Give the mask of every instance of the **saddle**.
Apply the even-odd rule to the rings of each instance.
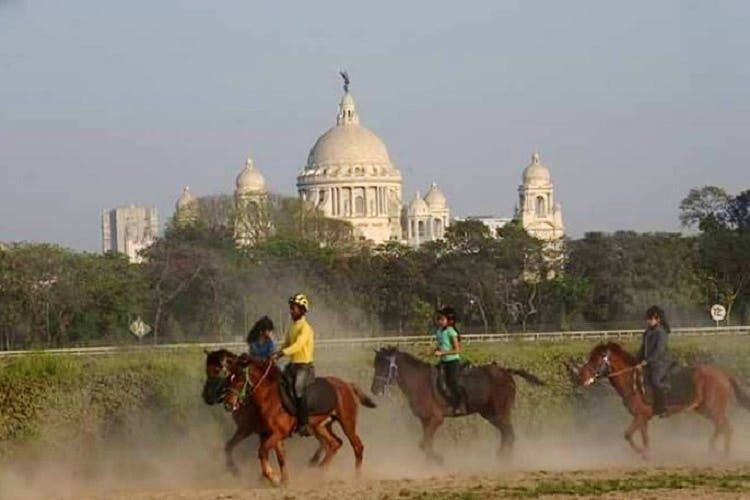
[[[477,375],[477,368],[467,362],[463,362],[459,364],[458,385],[464,392],[466,396],[467,407],[471,407],[472,398],[468,388],[472,385],[469,381]],[[447,385],[446,378],[444,371],[437,366],[433,366],[431,372],[431,377],[433,392],[445,401],[450,401],[450,391]]]
[[[317,377],[306,387],[305,394],[309,415],[315,415],[328,414],[336,408],[337,402],[337,396],[334,387],[325,378]],[[286,376],[281,376],[279,387],[282,405],[286,412],[293,416],[296,416],[296,408],[293,384]]]
[[[695,389],[693,381],[693,376],[694,368],[680,366],[675,362],[670,367],[667,374],[669,390],[666,393],[666,402],[667,406],[682,406],[692,403],[695,397]],[[653,394],[650,385],[645,382],[643,371],[638,371],[635,379],[636,389],[643,395],[644,399],[649,405],[653,404]]]

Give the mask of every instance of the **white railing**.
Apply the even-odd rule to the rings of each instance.
[[[638,338],[643,330],[607,330],[593,331],[586,331],[503,333],[479,334],[462,334],[462,340],[467,343],[556,341],[587,340],[591,341],[633,339]],[[223,348],[240,351],[247,347],[243,342],[207,343],[153,344],[145,345],[82,347],[54,349],[13,351],[0,351],[0,357],[26,356],[35,354],[56,355],[98,355],[124,353],[136,353],[143,350],[155,350],[208,349]],[[316,346],[323,349],[342,347],[374,347],[386,345],[423,345],[435,342],[428,334],[419,336],[392,336],[322,339],[317,340]],[[750,326],[735,326],[737,327],[699,328],[675,328],[672,333],[677,337],[718,337],[750,335]]]

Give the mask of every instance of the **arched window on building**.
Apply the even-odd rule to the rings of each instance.
[[[537,196],[536,199],[536,207],[535,212],[538,218],[539,217],[544,217],[546,214],[545,204],[545,200],[543,196]]]
[[[424,221],[418,221],[418,234],[420,238],[425,238],[426,236],[425,225]]]
[[[434,221],[435,237],[438,238],[442,238],[443,236],[443,224],[441,219],[435,219]]]
[[[356,196],[355,199],[355,216],[364,216],[365,214],[364,196]]]

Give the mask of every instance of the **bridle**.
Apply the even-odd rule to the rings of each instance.
[[[610,357],[611,351],[607,350],[595,371],[593,376],[587,385],[593,384],[595,382],[604,377],[612,378],[629,372],[639,370],[641,369],[641,365],[628,366],[619,370],[610,373],[611,366]]]
[[[392,384],[392,382],[399,378],[399,373],[398,366],[396,362],[396,353],[389,355],[387,359],[389,364],[388,369],[387,375],[375,375],[374,378],[383,382],[385,386]]]
[[[234,389],[231,385],[231,380],[236,376],[232,373],[230,380],[230,386],[227,390],[227,392],[236,396],[236,401],[232,408],[232,411],[236,411],[246,398],[252,395],[268,376],[272,367],[274,366],[274,362],[272,359],[268,359],[264,372],[257,382],[253,383],[250,379],[249,365],[244,368],[244,382],[240,390]]]

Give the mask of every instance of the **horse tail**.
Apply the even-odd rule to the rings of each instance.
[[[350,386],[353,392],[359,403],[368,408],[376,408],[376,403],[360,388],[354,383],[349,383]]]
[[[542,386],[547,385],[541,379],[525,370],[521,369],[517,369],[505,368],[508,372],[514,375],[518,375],[533,385]]]
[[[746,409],[750,410],[750,395],[747,390],[741,387],[739,380],[735,377],[730,376],[729,379],[731,384],[734,391],[735,396],[739,404]]]

